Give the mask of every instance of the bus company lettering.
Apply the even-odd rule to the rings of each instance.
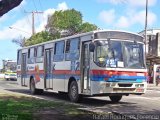
[[[32,66],[28,66],[28,72],[30,70],[34,70],[36,68]]]

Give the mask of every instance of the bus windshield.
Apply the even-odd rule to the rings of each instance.
[[[96,45],[94,53],[94,61],[98,66],[103,67],[111,67],[124,68],[122,67],[129,68],[138,69],[145,68],[143,53],[143,44],[141,43],[136,43],[132,41],[115,41],[109,40],[111,41],[106,41],[102,40],[104,41],[96,41],[95,44]]]

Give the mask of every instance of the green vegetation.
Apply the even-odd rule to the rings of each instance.
[[[16,118],[16,120],[42,120],[46,118],[51,119],[52,117],[60,119],[70,119],[82,117],[89,117],[89,114],[80,110],[76,109],[79,107],[74,105],[63,103],[65,102],[59,102],[43,100],[33,98],[29,97],[16,96],[1,96],[1,93],[0,95],[0,120],[1,118],[5,119],[8,115],[11,119]]]
[[[51,40],[57,39],[63,37],[72,35],[80,33],[88,32],[90,31],[97,30],[98,28],[97,26],[88,22],[83,22],[82,16],[81,12],[77,11],[74,9],[69,9],[71,10],[67,10],[63,11],[62,10],[58,11],[54,11],[56,12],[52,15],[48,17],[48,21],[46,26],[46,30],[33,35],[28,39],[26,39],[22,37],[21,38],[12,40],[12,42],[17,44],[22,47],[27,46],[28,46]]]
[[[49,32],[45,31],[41,31],[43,32],[40,32],[31,36],[27,41],[26,39],[25,46],[27,46],[37,44],[43,42],[44,42],[55,39],[54,37],[56,36],[51,36],[53,35],[49,34]]]
[[[78,33],[79,29],[82,24],[82,14],[80,12],[73,9],[69,10],[63,11],[56,11],[51,17],[50,16],[48,20],[48,24],[47,26],[50,32],[53,34],[56,32],[54,31],[60,32],[64,30],[66,30],[68,33],[68,35],[72,35],[76,33]]]

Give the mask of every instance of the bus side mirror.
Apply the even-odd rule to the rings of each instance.
[[[95,46],[96,45],[92,42],[89,44],[89,48],[90,52],[94,52]]]

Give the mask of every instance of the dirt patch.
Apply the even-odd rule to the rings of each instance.
[[[42,111],[38,113],[34,113],[34,118],[36,118],[38,120],[93,120],[93,116],[92,118],[93,115],[90,113],[86,112],[78,114],[66,114],[62,109],[58,109],[57,108],[53,109],[43,110]]]

